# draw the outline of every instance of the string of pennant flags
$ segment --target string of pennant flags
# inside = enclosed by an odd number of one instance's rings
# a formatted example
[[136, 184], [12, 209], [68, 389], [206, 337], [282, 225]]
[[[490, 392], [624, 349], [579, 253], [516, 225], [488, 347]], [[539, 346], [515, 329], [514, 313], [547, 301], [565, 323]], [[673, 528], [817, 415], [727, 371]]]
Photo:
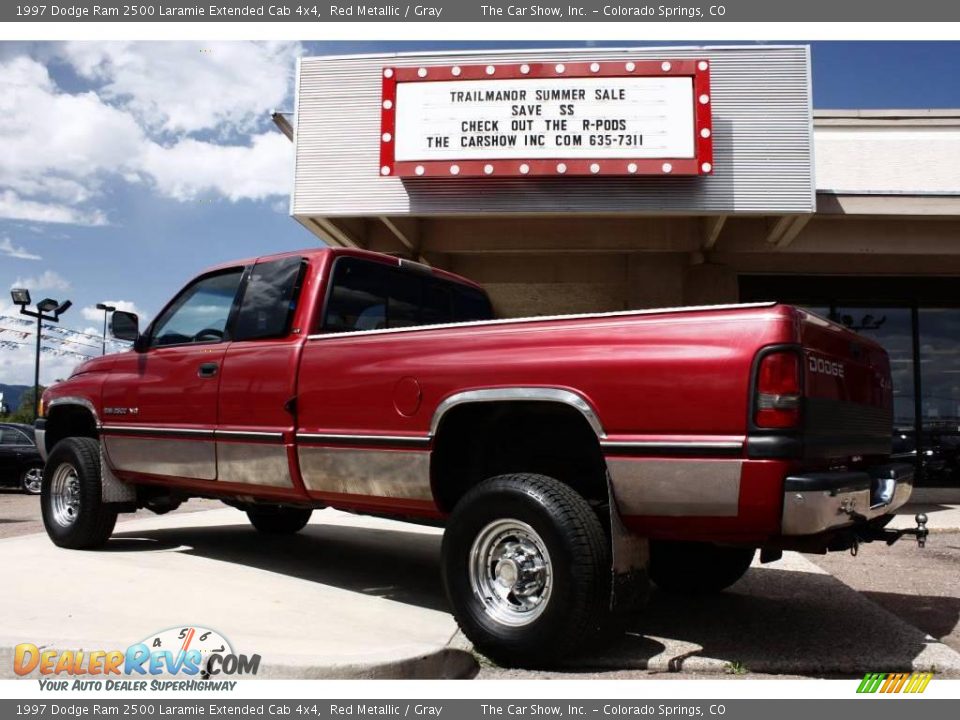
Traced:
[[[41, 345], [41, 353], [64, 357], [71, 357], [79, 359], [88, 359], [95, 356], [67, 349]], [[4, 339], [0, 339], [0, 349], [14, 350], [18, 350], [23, 347], [32, 345], [28, 342], [20, 342]]]
[[[41, 332], [41, 340], [84, 347], [99, 350], [102, 346], [75, 340], [65, 334], [50, 334], [47, 332]], [[12, 337], [24, 340], [30, 337], [35, 338], [35, 331], [24, 331], [16, 329], [0, 327], [0, 334], [4, 335], [5, 339]], [[44, 327], [44, 331], [49, 330]]]
[[[61, 327], [44, 322], [41, 326], [41, 352], [49, 355], [86, 359], [97, 356], [99, 352], [93, 353], [85, 352], [79, 348], [87, 348], [97, 351], [101, 350], [101, 336]], [[33, 345], [27, 339], [36, 337], [36, 330], [32, 321], [8, 315], [0, 315], [0, 321], [8, 325], [14, 325], [18, 327], [8, 327], [0, 326], [0, 350], [18, 350], [23, 347]], [[125, 347], [126, 343], [109, 338], [106, 343], [115, 350]], [[95, 340], [96, 344], [84, 341], [89, 339]]]
[[[60, 334], [86, 337], [100, 342], [101, 338], [101, 334], [94, 334], [66, 328], [48, 323], [43, 323], [42, 327], [47, 330]], [[0, 314], [0, 320], [12, 324], [20, 326], [28, 326], [32, 327], [35, 325], [34, 321], [14, 316], [4, 315]]]
[[[72, 349], [62, 346], [54, 346], [42, 344], [47, 341], [43, 335], [41, 337], [41, 353], [65, 357], [75, 357], [81, 359], [88, 359], [96, 356], [95, 355]], [[34, 343], [30, 341], [19, 341], [0, 336], [0, 350], [18, 350], [32, 347]], [[4, 330], [0, 327], [0, 334]]]

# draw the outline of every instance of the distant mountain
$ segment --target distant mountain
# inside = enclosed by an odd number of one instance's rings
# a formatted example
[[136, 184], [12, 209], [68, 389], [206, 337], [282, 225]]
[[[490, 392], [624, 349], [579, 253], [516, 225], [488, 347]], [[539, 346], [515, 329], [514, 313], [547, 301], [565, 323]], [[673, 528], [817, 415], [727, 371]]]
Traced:
[[22, 396], [25, 391], [29, 390], [31, 386], [23, 385], [8, 385], [0, 383], [0, 392], [3, 396], [3, 404], [12, 412], [18, 409], [20, 405]]

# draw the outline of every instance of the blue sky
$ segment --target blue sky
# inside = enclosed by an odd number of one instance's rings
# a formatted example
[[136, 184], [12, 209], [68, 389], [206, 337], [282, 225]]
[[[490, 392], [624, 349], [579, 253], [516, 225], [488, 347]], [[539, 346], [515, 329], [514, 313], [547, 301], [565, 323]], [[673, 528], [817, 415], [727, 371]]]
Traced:
[[[290, 109], [295, 57], [305, 55], [513, 47], [583, 47], [586, 43], [327, 42], [270, 44], [232, 43], [0, 43], [0, 268], [0, 315], [11, 315], [6, 290], [17, 283], [28, 286], [36, 297], [71, 298], [75, 306], [63, 317], [64, 326], [96, 334], [100, 325], [93, 304], [109, 300], [151, 316], [188, 278], [206, 266], [226, 260], [315, 245], [317, 240], [287, 215], [290, 162], [290, 143], [275, 131], [267, 115], [272, 108]], [[960, 66], [960, 43], [812, 42], [814, 105], [819, 108], [959, 107], [955, 69]], [[27, 346], [0, 349], [0, 383], [32, 383], [32, 350]], [[44, 382], [66, 374], [76, 357], [43, 356]], [[91, 347], [60, 345], [80, 353], [92, 353]], [[653, 43], [589, 43], [598, 47]], [[0, 331], [0, 341], [20, 338]], [[18, 327], [0, 317], [0, 328]]]

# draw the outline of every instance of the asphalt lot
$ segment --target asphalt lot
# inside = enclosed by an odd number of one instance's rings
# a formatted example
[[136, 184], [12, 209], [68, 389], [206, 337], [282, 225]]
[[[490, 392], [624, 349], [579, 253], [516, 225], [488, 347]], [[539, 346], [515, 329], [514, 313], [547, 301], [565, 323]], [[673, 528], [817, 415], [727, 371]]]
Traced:
[[[654, 592], [648, 607], [630, 622], [627, 633], [602, 654], [577, 660], [568, 667], [548, 672], [504, 670], [478, 657], [476, 677], [494, 679], [531, 678], [678, 678], [849, 677], [878, 669], [902, 669], [931, 663], [960, 675], [960, 622], [960, 531], [933, 533], [924, 551], [907, 537], [891, 548], [881, 544], [863, 545], [856, 559], [845, 553], [811, 557], [788, 553], [781, 562], [753, 568], [744, 579], [720, 596], [701, 599], [677, 598]], [[65, 563], [70, 551], [55, 549], [42, 535], [38, 498], [0, 490], [0, 537], [12, 538], [0, 545], [0, 556], [14, 585], [34, 594], [0, 601], [36, 610], [35, 627], [56, 629], [55, 606], [44, 610], [45, 584], [67, 581], [63, 574], [77, 573], [76, 583], [110, 583], [138, 572], [162, 585], [187, 576], [214, 583], [202, 593], [214, 607], [220, 594], [256, 583], [260, 590], [253, 596], [269, 606], [244, 608], [255, 616], [291, 602], [330, 609], [333, 597], [350, 616], [328, 618], [332, 631], [348, 631], [350, 623], [393, 629], [398, 615], [409, 614], [408, 624], [426, 621], [438, 638], [450, 637], [438, 613], [446, 615], [446, 602], [439, 583], [439, 532], [405, 524], [323, 510], [299, 536], [267, 541], [252, 530], [243, 515], [215, 501], [194, 500], [162, 518], [146, 512], [123, 516], [106, 552], [78, 554], [75, 562]], [[435, 654], [446, 646], [462, 653], [472, 650], [460, 635], [436, 642]], [[164, 618], [130, 617], [130, 629], [171, 624]], [[88, 618], [91, 633], [99, 633], [103, 611], [99, 604], [91, 606]], [[60, 569], [56, 578], [35, 569], [53, 563]], [[231, 634], [248, 625], [244, 618], [236, 617]], [[77, 625], [84, 608], [73, 608], [71, 624]], [[928, 633], [954, 649], [924, 639]], [[374, 641], [379, 648], [384, 629], [378, 629]], [[120, 607], [105, 628], [118, 622]], [[28, 582], [18, 582], [17, 567]]]
[[810, 558], [818, 565], [869, 599], [954, 649], [960, 651], [960, 531], [931, 533], [925, 548], [920, 549], [912, 538], [904, 538], [889, 547], [882, 543], [861, 544], [857, 557], [852, 557], [847, 553], [835, 553]]

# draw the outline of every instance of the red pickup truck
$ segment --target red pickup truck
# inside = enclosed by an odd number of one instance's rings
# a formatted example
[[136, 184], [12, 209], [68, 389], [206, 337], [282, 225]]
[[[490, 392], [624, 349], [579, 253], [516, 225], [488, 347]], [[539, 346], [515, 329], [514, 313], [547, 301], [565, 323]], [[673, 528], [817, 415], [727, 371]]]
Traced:
[[42, 488], [42, 516], [53, 543], [68, 548], [94, 548], [108, 541], [119, 513], [146, 507], [162, 514], [191, 497], [215, 497], [246, 512], [256, 530], [292, 534], [305, 526], [313, 510], [322, 507], [444, 525], [442, 563], [445, 587], [457, 621], [479, 650], [504, 664], [548, 663], [588, 645], [652, 581], [666, 591], [709, 592], [729, 587], [747, 571], [758, 547], [765, 562], [787, 549], [823, 552], [890, 535], [881, 527], [912, 492], [912, 466], [890, 463], [892, 394], [888, 357], [877, 344], [817, 315], [775, 303], [495, 320], [487, 294], [471, 281], [420, 264], [351, 249], [319, 249], [228, 263], [205, 272], [182, 289], [141, 334], [136, 315], [116, 311], [111, 322], [114, 336], [134, 341], [133, 350], [88, 361], [44, 394], [36, 438], [47, 459]]

